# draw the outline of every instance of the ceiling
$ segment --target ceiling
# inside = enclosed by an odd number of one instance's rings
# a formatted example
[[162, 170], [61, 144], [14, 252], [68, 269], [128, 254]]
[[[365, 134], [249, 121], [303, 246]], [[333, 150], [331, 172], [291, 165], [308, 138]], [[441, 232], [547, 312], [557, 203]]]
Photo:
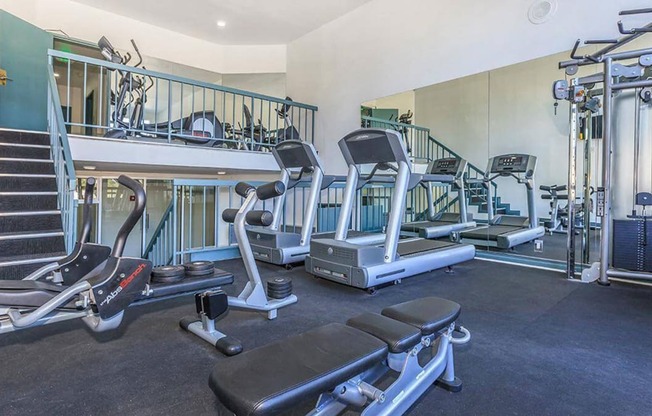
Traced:
[[[181, 2], [174, 0], [73, 0], [79, 3], [128, 17], [190, 36], [225, 45], [245, 45], [286, 44], [370, 1], [371, 0], [185, 0]], [[226, 21], [226, 26], [222, 28], [217, 27], [217, 20]]]

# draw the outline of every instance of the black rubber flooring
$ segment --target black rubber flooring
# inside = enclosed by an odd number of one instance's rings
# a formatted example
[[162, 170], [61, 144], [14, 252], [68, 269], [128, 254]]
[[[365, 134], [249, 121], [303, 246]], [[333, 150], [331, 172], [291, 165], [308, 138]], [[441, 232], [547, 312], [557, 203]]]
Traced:
[[[434, 295], [451, 299], [463, 305], [460, 322], [472, 332], [471, 344], [456, 348], [456, 373], [464, 382], [464, 389], [457, 395], [432, 387], [411, 410], [410, 415], [652, 415], [652, 397], [649, 386], [652, 375], [652, 289], [618, 284], [607, 287], [568, 282], [557, 273], [475, 260], [456, 267], [454, 275], [438, 271], [404, 280], [402, 284], [381, 290], [375, 295], [310, 277], [299, 267], [289, 271], [268, 265], [261, 266], [263, 276], [291, 275], [300, 302], [280, 311], [277, 321], [268, 321], [258, 313], [233, 311], [219, 325], [222, 331], [240, 339], [248, 350], [329, 322], [341, 322], [364, 311], [380, 311], [383, 307], [419, 297]], [[216, 415], [218, 405], [206, 382], [212, 367], [227, 359], [206, 343], [178, 328], [178, 319], [194, 311], [191, 298], [178, 298], [128, 309], [123, 327], [114, 332], [94, 335], [78, 320], [0, 336], [1, 368], [0, 415]], [[238, 273], [231, 293], [244, 284], [240, 260], [222, 262], [221, 267]]]

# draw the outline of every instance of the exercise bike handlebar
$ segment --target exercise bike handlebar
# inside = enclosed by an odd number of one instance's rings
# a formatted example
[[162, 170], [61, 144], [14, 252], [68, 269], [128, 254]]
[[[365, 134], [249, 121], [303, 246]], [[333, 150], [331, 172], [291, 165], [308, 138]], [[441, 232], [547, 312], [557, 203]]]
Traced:
[[79, 238], [79, 243], [83, 244], [87, 242], [90, 235], [91, 229], [91, 217], [90, 208], [93, 202], [93, 194], [96, 181], [95, 177], [90, 177], [86, 179], [86, 184], [84, 192], [84, 202], [82, 216], [82, 222], [83, 226], [81, 234]]
[[121, 175], [118, 179], [118, 183], [128, 188], [134, 193], [135, 199], [135, 206], [118, 232], [116, 238], [111, 255], [112, 257], [117, 258], [122, 256], [127, 239], [130, 233], [141, 218], [144, 212], [146, 204], [146, 194], [141, 184], [137, 181], [125, 175]]

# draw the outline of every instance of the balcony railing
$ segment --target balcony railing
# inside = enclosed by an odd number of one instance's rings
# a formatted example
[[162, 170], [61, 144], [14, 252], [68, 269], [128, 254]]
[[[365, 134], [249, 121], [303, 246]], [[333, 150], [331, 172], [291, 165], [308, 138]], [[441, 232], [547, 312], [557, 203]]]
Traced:
[[278, 98], [130, 66], [49, 49], [50, 66], [56, 78], [64, 121], [68, 133], [90, 136], [145, 140], [163, 143], [174, 143], [255, 151], [267, 151], [278, 142], [288, 139], [299, 139], [313, 143], [316, 107], [286, 99]]

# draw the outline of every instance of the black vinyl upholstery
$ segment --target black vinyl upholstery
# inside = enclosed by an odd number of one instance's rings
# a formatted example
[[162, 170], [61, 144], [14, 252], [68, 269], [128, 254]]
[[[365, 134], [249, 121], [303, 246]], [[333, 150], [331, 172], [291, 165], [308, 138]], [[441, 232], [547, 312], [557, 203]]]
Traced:
[[423, 335], [429, 335], [439, 331], [445, 328], [457, 319], [461, 311], [460, 305], [454, 302], [444, 299], [436, 297], [427, 297], [406, 302], [383, 309], [382, 314], [393, 319], [412, 325], [421, 330]]
[[221, 402], [238, 416], [269, 415], [281, 415], [296, 404], [330, 389], [379, 363], [386, 357], [388, 350], [387, 344], [376, 337], [342, 324], [335, 323], [320, 327], [275, 343], [258, 348], [220, 362], [210, 375], [209, 385]]
[[164, 297], [181, 294], [196, 293], [204, 290], [216, 288], [225, 285], [232, 284], [234, 280], [233, 274], [220, 269], [215, 269], [213, 276], [192, 277], [188, 276], [178, 282], [170, 283], [150, 283], [151, 293], [139, 297], [136, 301], [147, 299]]
[[[24, 280], [0, 280], [0, 306], [21, 307], [39, 307], [54, 297], [68, 287], [40, 281]], [[62, 307], [71, 307], [75, 305], [62, 305]]]
[[379, 314], [371, 313], [365, 313], [347, 321], [347, 325], [368, 333], [386, 342], [391, 353], [402, 353], [413, 347], [421, 341], [421, 332], [415, 327]]

